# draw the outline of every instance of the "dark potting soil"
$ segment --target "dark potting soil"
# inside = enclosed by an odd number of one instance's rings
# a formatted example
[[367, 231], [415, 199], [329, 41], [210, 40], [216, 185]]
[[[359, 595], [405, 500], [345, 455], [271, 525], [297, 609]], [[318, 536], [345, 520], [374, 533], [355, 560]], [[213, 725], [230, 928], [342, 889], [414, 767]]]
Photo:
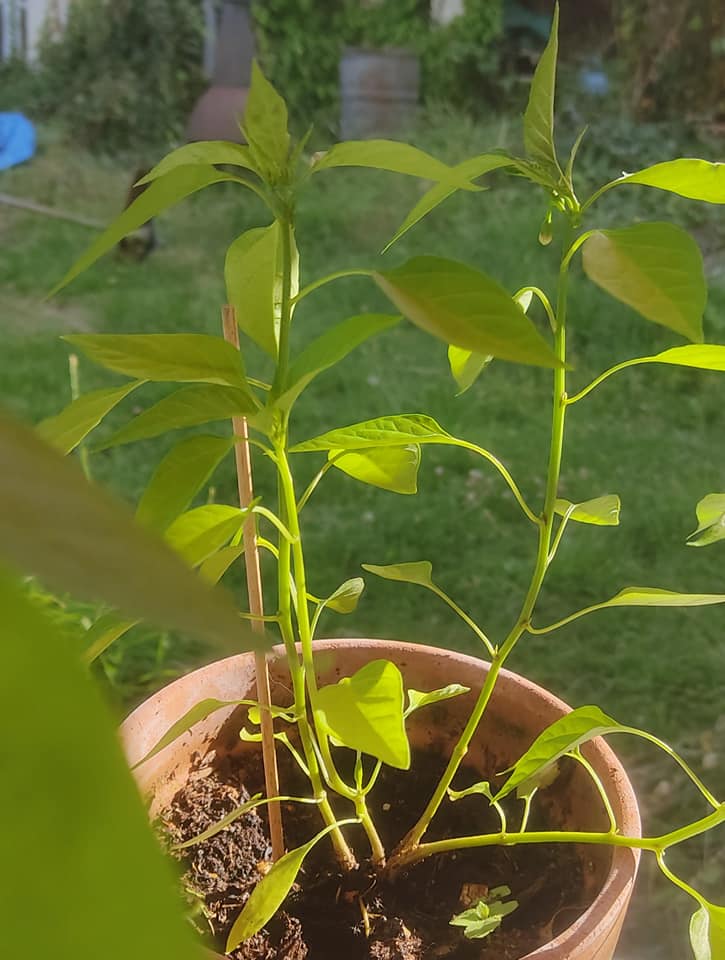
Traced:
[[[284, 908], [263, 930], [229, 955], [235, 960], [468, 960], [516, 960], [561, 933], [593, 901], [599, 883], [572, 846], [563, 844], [487, 847], [432, 857], [410, 868], [393, 883], [382, 883], [364, 863], [357, 872], [342, 876], [336, 867], [329, 842], [324, 839], [310, 854]], [[270, 866], [271, 850], [263, 813], [250, 812], [213, 837], [178, 853], [184, 864], [183, 884], [197, 917], [197, 923], [211, 929], [215, 949], [222, 953], [227, 934], [254, 887]], [[161, 819], [172, 843], [180, 843], [198, 835], [263, 787], [260, 765], [247, 754], [243, 768], [233, 756], [201, 761]], [[415, 751], [410, 773], [384, 768], [368, 801], [386, 847], [391, 850], [413, 824], [443, 770], [442, 758]], [[520, 905], [493, 934], [481, 940], [466, 940], [461, 929], [449, 925], [450, 918], [484, 897], [489, 889], [506, 884]], [[474, 796], [443, 804], [426, 836], [426, 840], [496, 831], [499, 823], [484, 797]], [[322, 823], [314, 806], [284, 804], [287, 849], [301, 845], [319, 830]], [[309, 789], [292, 764], [281, 771], [283, 786], [292, 795], [308, 795]], [[529, 826], [538, 830], [548, 826], [544, 810], [535, 804]], [[345, 829], [356, 850], [366, 850], [364, 837], [357, 827]], [[481, 775], [463, 769], [456, 780], [458, 786], [481, 779]], [[520, 820], [522, 803], [513, 800], [509, 811], [512, 824]]]

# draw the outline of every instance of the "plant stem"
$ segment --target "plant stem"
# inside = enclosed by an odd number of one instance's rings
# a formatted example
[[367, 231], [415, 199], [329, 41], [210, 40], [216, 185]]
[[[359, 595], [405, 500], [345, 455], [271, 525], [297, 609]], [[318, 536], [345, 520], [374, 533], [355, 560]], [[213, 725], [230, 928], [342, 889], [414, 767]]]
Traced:
[[589, 774], [599, 794], [605, 809], [608, 819], [611, 833], [616, 833], [618, 829], [616, 818], [602, 781], [590, 763], [582, 754], [578, 748], [568, 755], [579, 762]]
[[292, 267], [293, 223], [290, 217], [279, 221], [281, 240], [282, 282], [278, 354], [277, 363], [272, 389], [272, 396], [277, 397], [283, 392], [289, 364], [289, 340], [291, 323]]
[[323, 286], [335, 280], [355, 276], [362, 276], [369, 277], [373, 274], [372, 270], [364, 268], [351, 268], [337, 271], [310, 283], [305, 287], [294, 297], [292, 302], [296, 304], [308, 295]]
[[554, 371], [552, 424], [550, 450], [544, 506], [541, 519], [537, 518], [539, 537], [536, 561], [530, 584], [519, 615], [503, 644], [494, 656], [479, 696], [466, 725], [453, 750], [446, 768], [427, 806], [417, 822], [398, 847], [389, 863], [390, 869], [397, 869], [415, 859], [415, 850], [440, 806], [468, 750], [471, 741], [479, 726], [494, 689], [500, 670], [530, 621], [548, 566], [552, 532], [555, 513], [554, 508], [558, 487], [561, 465], [566, 407], [566, 318], [568, 278], [569, 227], [564, 242], [557, 291], [555, 354], [559, 364]]

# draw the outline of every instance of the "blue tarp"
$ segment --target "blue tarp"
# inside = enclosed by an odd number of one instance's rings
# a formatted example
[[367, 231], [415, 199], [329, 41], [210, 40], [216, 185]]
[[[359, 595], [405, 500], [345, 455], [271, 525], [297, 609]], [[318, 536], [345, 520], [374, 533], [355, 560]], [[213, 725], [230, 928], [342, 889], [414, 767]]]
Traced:
[[19, 113], [0, 113], [0, 170], [6, 169], [29, 160], [35, 153], [36, 143], [34, 126], [25, 116]]

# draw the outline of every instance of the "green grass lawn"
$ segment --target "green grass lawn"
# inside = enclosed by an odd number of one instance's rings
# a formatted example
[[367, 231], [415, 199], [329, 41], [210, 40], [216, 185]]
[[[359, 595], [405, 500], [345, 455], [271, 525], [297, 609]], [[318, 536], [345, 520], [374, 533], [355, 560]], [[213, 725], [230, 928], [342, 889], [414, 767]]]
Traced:
[[[720, 547], [687, 550], [683, 540], [695, 527], [694, 505], [705, 493], [725, 491], [725, 376], [651, 366], [622, 372], [571, 410], [560, 493], [574, 501], [614, 492], [622, 497], [621, 526], [612, 529], [571, 524], [541, 597], [537, 622], [550, 622], [635, 584], [698, 592], [725, 592], [725, 555]], [[42, 297], [92, 238], [92, 230], [0, 207], [0, 312], [4, 332], [0, 364], [0, 402], [33, 422], [59, 410], [68, 400], [67, 349], [58, 336], [71, 332], [219, 332], [224, 249], [241, 231], [266, 222], [260, 203], [233, 185], [222, 184], [187, 202], [159, 221], [160, 247], [143, 264], [126, 263], [110, 255], [50, 303]], [[364, 486], [342, 475], [328, 475], [303, 515], [312, 592], [323, 596], [360, 571], [359, 564], [430, 559], [441, 585], [498, 641], [516, 617], [532, 566], [536, 537], [496, 472], [473, 454], [450, 448], [426, 447], [417, 497], [403, 497]], [[524, 640], [509, 664], [576, 705], [595, 702], [615, 717], [686, 746], [694, 763], [721, 747], [725, 709], [725, 606], [686, 611], [612, 610], [582, 619], [553, 635]], [[497, 176], [492, 191], [450, 200], [382, 259], [377, 254], [423, 188], [403, 177], [363, 171], [333, 171], [313, 182], [300, 202], [298, 235], [303, 283], [339, 267], [400, 262], [416, 252], [457, 257], [490, 273], [510, 289], [534, 282], [553, 295], [557, 252], [536, 243], [546, 201], [525, 183]], [[406, 324], [361, 347], [333, 372], [322, 375], [297, 408], [295, 441], [340, 425], [388, 413], [425, 412], [447, 429], [495, 452], [507, 464], [530, 503], [540, 503], [548, 448], [550, 373], [495, 361], [466, 396], [456, 397], [443, 346]], [[110, 220], [118, 210], [134, 166], [94, 160], [49, 139], [32, 164], [1, 175], [0, 190]], [[653, 353], [682, 341], [596, 290], [575, 266], [570, 314], [574, 390], [617, 360]], [[414, 587], [371, 579], [356, 613], [344, 619], [326, 615], [322, 633], [388, 637], [481, 652], [463, 624], [434, 597]], [[691, 228], [703, 245], [711, 290], [706, 316], [706, 339], [725, 341], [725, 214], [722, 207], [697, 207], [642, 188], [626, 187], [602, 200], [589, 225], [624, 225], [632, 219], [672, 219]], [[105, 671], [124, 702], [131, 702], [202, 655], [189, 641], [140, 629], [106, 654]], [[300, 341], [357, 312], [389, 308], [366, 279], [348, 279], [325, 287], [301, 305], [294, 323]], [[173, 437], [101, 453], [92, 459], [94, 476], [133, 502]], [[510, 139], [512, 124], [503, 120], [495, 130], [448, 123], [444, 133], [423, 130], [418, 139], [448, 159], [461, 159]], [[643, 752], [628, 745], [640, 782], [647, 791], [670, 779], [670, 768], [645, 762]], [[623, 164], [610, 164], [594, 132], [586, 169], [616, 177]], [[215, 499], [233, 503], [235, 486], [230, 465], [213, 478]], [[155, 394], [134, 394], [103, 428], [104, 433]], [[82, 363], [83, 390], [111, 383], [109, 374]], [[677, 810], [681, 795], [663, 796], [650, 804], [654, 816]], [[314, 455], [299, 459], [300, 488], [320, 465]], [[268, 473], [260, 464], [256, 485], [273, 505]], [[246, 368], [259, 372], [261, 357], [250, 348]], [[663, 157], [655, 153], [629, 162], [628, 170]], [[725, 787], [723, 756], [719, 752], [719, 785]]]

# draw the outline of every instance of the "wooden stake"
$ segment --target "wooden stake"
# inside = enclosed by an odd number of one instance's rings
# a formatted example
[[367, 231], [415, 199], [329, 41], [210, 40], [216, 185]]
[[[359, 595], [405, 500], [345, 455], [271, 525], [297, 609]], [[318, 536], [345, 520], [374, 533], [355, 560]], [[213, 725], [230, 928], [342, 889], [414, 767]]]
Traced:
[[[273, 718], [270, 710], [271, 700], [269, 672], [265, 653], [257, 651], [255, 655], [257, 698], [260, 704], [260, 714], [266, 791], [268, 797], [276, 797], [280, 795], [274, 736]], [[249, 514], [243, 528], [244, 553], [250, 611], [254, 617], [262, 617], [264, 613], [261, 573], [256, 532], [256, 520], [254, 514]], [[235, 443], [235, 453], [240, 504], [243, 508], [249, 506], [253, 498], [253, 480], [247, 422], [245, 417], [233, 417], [232, 422], [235, 436], [243, 438]], [[275, 861], [285, 853], [280, 802], [272, 802], [267, 806], [272, 846], [272, 856]], [[221, 309], [224, 339], [239, 350], [239, 338], [234, 307], [226, 305]], [[252, 620], [252, 629], [263, 632], [265, 623], [261, 620]]]
[[53, 218], [71, 222], [95, 229], [103, 230], [106, 224], [70, 211], [50, 207], [40, 204], [28, 199], [0, 193], [0, 203], [27, 211]]

